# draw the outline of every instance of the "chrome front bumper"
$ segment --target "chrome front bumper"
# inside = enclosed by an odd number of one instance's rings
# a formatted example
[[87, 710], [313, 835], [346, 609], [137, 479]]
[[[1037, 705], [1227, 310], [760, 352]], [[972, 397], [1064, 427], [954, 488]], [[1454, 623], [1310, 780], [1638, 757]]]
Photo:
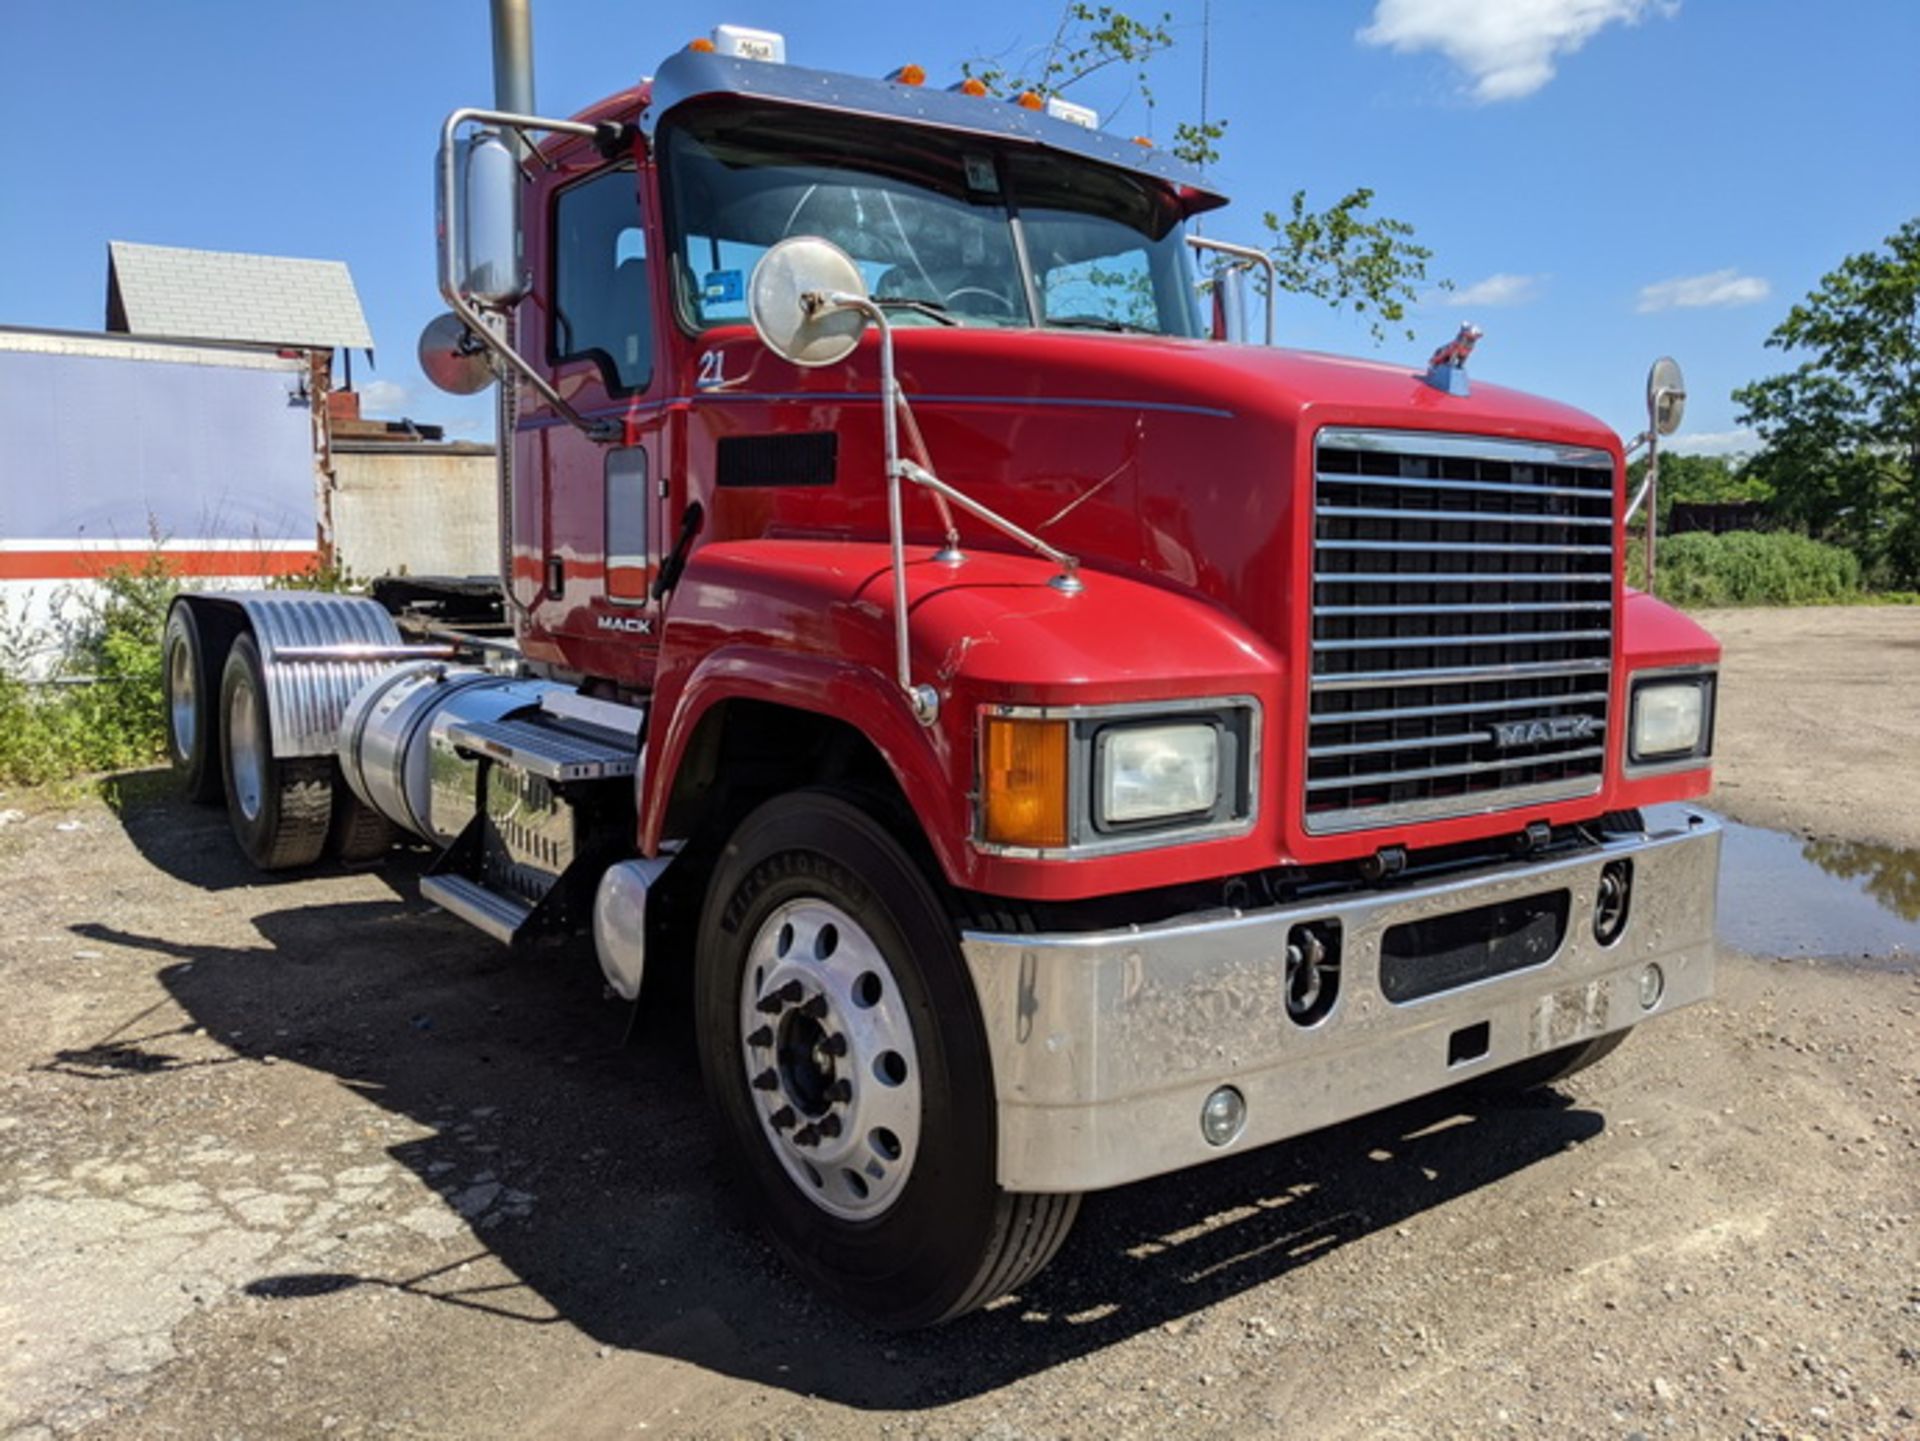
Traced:
[[[1712, 993], [1719, 827], [1708, 817], [1683, 814], [1671, 829], [1617, 840], [1571, 858], [1497, 866], [1437, 882], [1348, 895], [1292, 907], [1103, 932], [1026, 935], [968, 932], [962, 942], [984, 1015], [996, 1078], [999, 1183], [1013, 1191], [1078, 1191], [1122, 1184], [1304, 1133], [1447, 1087], [1470, 1077], [1703, 1000]], [[1560, 947], [1546, 962], [1404, 1003], [1388, 1002], [1379, 985], [1381, 938], [1392, 926], [1563, 888], [1570, 892], [1570, 913]], [[1337, 918], [1344, 934], [1339, 998], [1328, 1016], [1306, 1029], [1287, 1019], [1283, 958], [1293, 925]], [[1625, 931], [1607, 947], [1593, 939], [1593, 909], [1602, 866], [1618, 857], [1633, 861], [1632, 907]], [[1248, 1106], [1244, 1130], [1224, 1148], [1208, 1144], [1199, 1128], [1203, 1101], [1223, 1083], [1237, 1087]], [[1449, 1045], [1457, 1031], [1487, 1024], [1487, 1048], [1469, 1061], [1449, 1063]], [[1641, 1005], [1639, 977], [1656, 960], [1664, 974], [1664, 991], [1651, 1008]]]

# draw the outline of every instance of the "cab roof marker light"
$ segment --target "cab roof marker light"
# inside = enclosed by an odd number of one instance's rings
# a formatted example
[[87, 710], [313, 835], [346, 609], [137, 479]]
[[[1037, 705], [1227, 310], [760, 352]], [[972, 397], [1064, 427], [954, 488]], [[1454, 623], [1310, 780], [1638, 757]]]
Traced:
[[1057, 96], [1048, 96], [1045, 101], [1045, 113], [1055, 119], [1078, 125], [1089, 130], [1098, 130], [1100, 123], [1098, 112], [1093, 108], [1065, 100]]
[[908, 63], [898, 67], [884, 77], [886, 81], [912, 87], [919, 87], [924, 85], [926, 78], [924, 68], [914, 63]]
[[989, 92], [987, 85], [979, 77], [969, 76], [947, 87], [948, 91], [978, 98], [987, 96]]
[[718, 53], [734, 58], [752, 60], [775, 64], [786, 64], [786, 42], [782, 33], [737, 25], [724, 24], [715, 26], [711, 45]]
[[1041, 111], [1045, 109], [1047, 103], [1039, 93], [1032, 90], [1026, 90], [1013, 97], [1012, 103], [1022, 108], [1034, 111]]

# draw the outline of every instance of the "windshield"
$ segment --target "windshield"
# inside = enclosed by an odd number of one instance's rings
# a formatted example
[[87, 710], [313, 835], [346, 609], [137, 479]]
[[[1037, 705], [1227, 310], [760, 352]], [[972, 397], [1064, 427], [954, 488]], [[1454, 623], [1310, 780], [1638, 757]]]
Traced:
[[746, 320], [746, 283], [760, 254], [785, 237], [817, 234], [853, 256], [873, 296], [900, 325], [1049, 326], [1192, 336], [1202, 333], [1173, 197], [1136, 177], [1049, 152], [1003, 152], [976, 138], [782, 111], [697, 117], [668, 129], [665, 174], [679, 305], [695, 329]]

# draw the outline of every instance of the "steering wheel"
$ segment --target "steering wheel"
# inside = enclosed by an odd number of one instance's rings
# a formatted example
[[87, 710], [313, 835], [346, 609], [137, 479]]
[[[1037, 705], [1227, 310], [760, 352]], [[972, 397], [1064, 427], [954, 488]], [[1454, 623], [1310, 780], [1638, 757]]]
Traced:
[[1016, 307], [1006, 296], [985, 287], [968, 285], [959, 287], [948, 292], [945, 303], [951, 308], [960, 309], [966, 314], [966, 308], [953, 306], [953, 302], [964, 296], [978, 297], [985, 300], [998, 309], [998, 313], [1011, 317], [1017, 315]]

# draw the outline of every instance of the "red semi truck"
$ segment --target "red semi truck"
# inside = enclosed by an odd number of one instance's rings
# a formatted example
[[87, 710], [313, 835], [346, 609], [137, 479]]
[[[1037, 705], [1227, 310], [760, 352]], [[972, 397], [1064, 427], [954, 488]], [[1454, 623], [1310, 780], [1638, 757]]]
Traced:
[[[438, 846], [422, 894], [505, 942], [591, 937], [611, 992], [636, 1002], [644, 974], [687, 971], [705, 1082], [770, 1231], [801, 1272], [859, 1315], [900, 1327], [952, 1318], [1022, 1285], [1061, 1245], [1083, 1194], [1264, 1145], [1465, 1081], [1535, 1085], [1593, 1063], [1640, 1023], [1711, 993], [1718, 831], [1700, 814], [1650, 826], [1642, 808], [1707, 791], [1718, 645], [1696, 624], [1624, 583], [1626, 479], [1620, 438], [1580, 411], [1466, 379], [1470, 334], [1422, 368], [1301, 353], [1238, 339], [1232, 279], [1251, 253], [1187, 237], [1223, 199], [1177, 159], [1090, 129], [1071, 108], [787, 66], [778, 37], [723, 27], [640, 84], [565, 122], [533, 116], [523, 7], [497, 0], [498, 109], [450, 116], [440, 152], [442, 289], [454, 311], [422, 338], [428, 371], [455, 389], [501, 384], [502, 626], [462, 626], [464, 594], [417, 585], [395, 598], [217, 593], [183, 596], [167, 626], [170, 742], [189, 792], [227, 805], [240, 846], [264, 868], [382, 854], [400, 831]], [[1662, 373], [1647, 441], [1676, 419], [1678, 382]], [[1196, 286], [1196, 248], [1213, 251], [1212, 305]]]

